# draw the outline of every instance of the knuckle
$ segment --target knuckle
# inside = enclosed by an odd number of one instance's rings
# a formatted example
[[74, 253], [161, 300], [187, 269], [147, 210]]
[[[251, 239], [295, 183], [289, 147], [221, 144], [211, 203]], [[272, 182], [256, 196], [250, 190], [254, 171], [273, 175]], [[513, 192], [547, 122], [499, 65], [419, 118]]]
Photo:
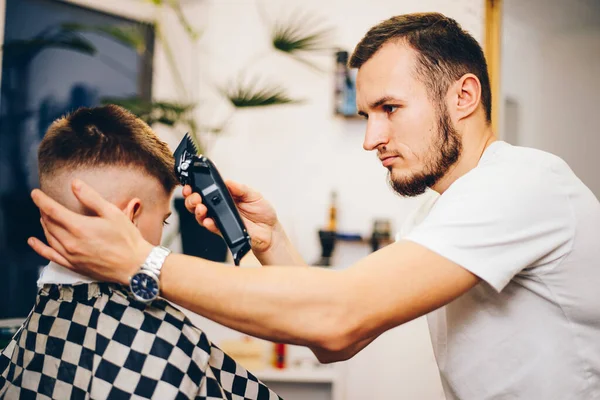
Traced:
[[55, 207], [51, 206], [48, 206], [44, 211], [44, 213], [48, 218], [53, 219], [56, 217], [56, 211]]
[[74, 224], [71, 229], [71, 232], [74, 236], [79, 237], [82, 235], [83, 231], [81, 228], [82, 227], [78, 224]]
[[77, 241], [76, 241], [72, 239], [66, 239], [64, 243], [64, 247], [68, 254], [76, 254], [78, 250], [78, 246]]

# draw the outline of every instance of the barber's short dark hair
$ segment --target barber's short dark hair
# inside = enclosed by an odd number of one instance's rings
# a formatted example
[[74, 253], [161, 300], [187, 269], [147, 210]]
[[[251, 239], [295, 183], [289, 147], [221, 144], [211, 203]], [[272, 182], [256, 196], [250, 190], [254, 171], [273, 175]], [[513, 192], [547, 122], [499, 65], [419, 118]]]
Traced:
[[367, 61], [386, 43], [392, 40], [403, 40], [419, 54], [418, 59], [417, 74], [426, 85], [432, 98], [437, 101], [441, 101], [445, 96], [450, 85], [467, 73], [472, 73], [479, 79], [481, 86], [481, 103], [485, 112], [487, 123], [491, 122], [491, 92], [486, 60], [482, 49], [478, 42], [453, 19], [438, 13], [415, 13], [393, 17], [371, 28], [356, 47], [349, 61], [349, 68], [359, 68]]
[[42, 184], [45, 179], [62, 170], [71, 169], [110, 166], [136, 167], [159, 181], [168, 195], [178, 183], [174, 170], [174, 158], [168, 147], [145, 122], [123, 108], [115, 105], [107, 105], [102, 107], [88, 108], [81, 108], [53, 122], [47, 131], [38, 149], [38, 164], [40, 180]]

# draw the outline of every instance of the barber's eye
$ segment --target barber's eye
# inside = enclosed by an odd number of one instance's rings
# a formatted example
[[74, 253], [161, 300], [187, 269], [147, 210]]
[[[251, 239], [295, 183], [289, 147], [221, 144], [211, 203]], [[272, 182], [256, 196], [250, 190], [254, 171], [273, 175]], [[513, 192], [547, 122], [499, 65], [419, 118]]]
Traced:
[[385, 112], [389, 114], [390, 114], [396, 111], [398, 107], [393, 105], [383, 105], [382, 107], [384, 111]]

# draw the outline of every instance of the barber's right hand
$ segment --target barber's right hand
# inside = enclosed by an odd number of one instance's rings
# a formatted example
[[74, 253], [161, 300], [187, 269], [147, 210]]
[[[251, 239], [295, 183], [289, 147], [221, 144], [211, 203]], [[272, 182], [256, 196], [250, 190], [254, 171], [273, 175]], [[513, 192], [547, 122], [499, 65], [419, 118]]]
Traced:
[[[278, 222], [276, 212], [269, 202], [264, 199], [260, 193], [245, 185], [227, 180], [225, 183], [229, 190], [251, 238], [252, 244], [252, 248], [255, 253], [260, 253], [268, 251], [272, 245], [274, 232]], [[192, 193], [191, 186], [185, 185], [182, 192], [185, 199], [185, 206], [190, 212], [195, 214], [197, 222], [214, 233], [221, 234], [220, 233], [213, 219], [206, 216], [208, 212], [206, 205], [202, 204], [202, 199], [200, 193]]]

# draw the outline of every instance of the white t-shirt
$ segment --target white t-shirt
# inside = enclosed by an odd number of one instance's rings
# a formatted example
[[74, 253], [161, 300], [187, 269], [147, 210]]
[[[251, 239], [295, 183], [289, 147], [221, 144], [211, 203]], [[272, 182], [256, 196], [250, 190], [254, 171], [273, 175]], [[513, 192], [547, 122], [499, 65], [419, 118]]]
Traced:
[[435, 201], [429, 213], [405, 238], [420, 244], [458, 264], [481, 278], [482, 282], [467, 293], [446, 306], [428, 315], [431, 338], [446, 395], [449, 400], [520, 399], [533, 400], [600, 399], [600, 202], [560, 158], [541, 151], [513, 146], [499, 141], [491, 144], [484, 153], [477, 167], [457, 180]]

